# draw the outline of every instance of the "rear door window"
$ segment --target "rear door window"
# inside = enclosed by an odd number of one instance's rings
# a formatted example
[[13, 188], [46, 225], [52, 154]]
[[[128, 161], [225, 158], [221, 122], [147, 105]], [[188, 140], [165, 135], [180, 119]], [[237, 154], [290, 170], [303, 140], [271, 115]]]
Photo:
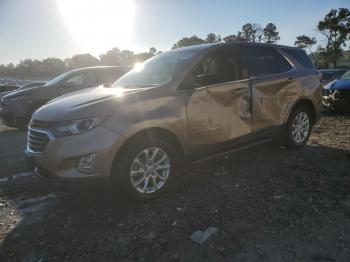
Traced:
[[300, 49], [284, 48], [281, 49], [293, 58], [299, 63], [305, 67], [307, 68], [314, 69], [314, 66], [304, 50]]
[[244, 51], [245, 55], [247, 61], [251, 77], [255, 77], [266, 76], [274, 74], [279, 73], [278, 64], [275, 53], [275, 49], [268, 47], [262, 47], [250, 46], [248, 47], [244, 47], [245, 53]]

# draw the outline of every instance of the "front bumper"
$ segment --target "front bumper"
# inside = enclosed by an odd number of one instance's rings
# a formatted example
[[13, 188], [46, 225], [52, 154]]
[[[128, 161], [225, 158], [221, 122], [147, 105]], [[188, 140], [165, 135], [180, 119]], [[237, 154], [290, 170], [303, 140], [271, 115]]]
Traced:
[[[29, 163], [32, 169], [37, 168], [37, 170], [43, 171], [51, 177], [66, 178], [80, 178], [103, 177], [109, 177], [111, 169], [116, 153], [121, 145], [123, 138], [115, 133], [101, 126], [99, 126], [94, 129], [83, 133], [56, 139], [51, 137], [42, 153], [37, 153], [33, 152], [27, 148], [25, 152]], [[80, 158], [90, 154], [96, 154], [91, 171], [92, 172], [86, 173], [82, 172], [77, 169], [77, 164]]]

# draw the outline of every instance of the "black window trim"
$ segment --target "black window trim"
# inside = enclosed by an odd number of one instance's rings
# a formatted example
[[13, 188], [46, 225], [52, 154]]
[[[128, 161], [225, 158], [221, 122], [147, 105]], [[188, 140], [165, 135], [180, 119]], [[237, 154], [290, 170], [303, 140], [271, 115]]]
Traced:
[[[198, 87], [191, 89], [184, 89], [180, 88], [185, 81], [192, 72], [193, 72], [194, 68], [188, 73], [182, 82], [178, 85], [177, 90], [179, 92], [195, 92], [193, 91], [214, 87], [220, 85], [230, 84], [253, 80], [253, 79], [268, 78], [266, 77], [281, 76], [290, 73], [296, 70], [296, 66], [280, 48], [273, 47], [269, 47], [271, 48], [276, 52], [279, 54], [290, 64], [291, 68], [290, 70], [273, 74], [269, 74], [262, 76], [250, 76], [250, 71], [248, 67], [248, 78], [233, 81], [223, 82], [221, 83], [204, 86]], [[197, 61], [196, 61], [195, 65], [204, 60], [207, 55], [212, 51], [216, 50], [218, 49], [214, 49], [209, 51], [205, 54]], [[244, 62], [245, 66], [247, 66], [245, 60]], [[242, 46], [238, 46], [239, 49]]]

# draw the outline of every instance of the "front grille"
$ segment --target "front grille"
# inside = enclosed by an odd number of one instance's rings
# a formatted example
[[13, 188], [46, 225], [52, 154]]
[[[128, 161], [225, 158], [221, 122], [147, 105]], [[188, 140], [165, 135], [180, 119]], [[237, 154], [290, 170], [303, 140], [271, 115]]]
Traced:
[[42, 121], [33, 119], [30, 122], [30, 128], [41, 128], [39, 129], [43, 128], [44, 129], [50, 127], [51, 123], [46, 121]]
[[44, 150], [49, 140], [48, 134], [43, 131], [34, 130], [32, 129], [28, 129], [27, 144], [27, 149], [35, 153], [42, 153]]

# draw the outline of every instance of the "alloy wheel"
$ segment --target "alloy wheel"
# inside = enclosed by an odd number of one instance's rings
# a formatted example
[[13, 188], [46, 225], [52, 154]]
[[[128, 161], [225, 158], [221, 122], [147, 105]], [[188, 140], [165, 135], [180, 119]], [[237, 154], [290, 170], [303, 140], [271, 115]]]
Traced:
[[167, 153], [162, 149], [158, 147], [148, 147], [140, 152], [134, 159], [131, 166], [129, 175], [133, 187], [140, 193], [145, 194], [149, 194], [154, 193], [162, 188], [165, 184], [168, 178], [170, 173], [171, 167], [170, 159]]
[[310, 126], [310, 122], [308, 114], [304, 112], [299, 112], [295, 117], [295, 118], [292, 125], [292, 131], [291, 135], [293, 140], [297, 143], [302, 143], [307, 138], [309, 131]]

